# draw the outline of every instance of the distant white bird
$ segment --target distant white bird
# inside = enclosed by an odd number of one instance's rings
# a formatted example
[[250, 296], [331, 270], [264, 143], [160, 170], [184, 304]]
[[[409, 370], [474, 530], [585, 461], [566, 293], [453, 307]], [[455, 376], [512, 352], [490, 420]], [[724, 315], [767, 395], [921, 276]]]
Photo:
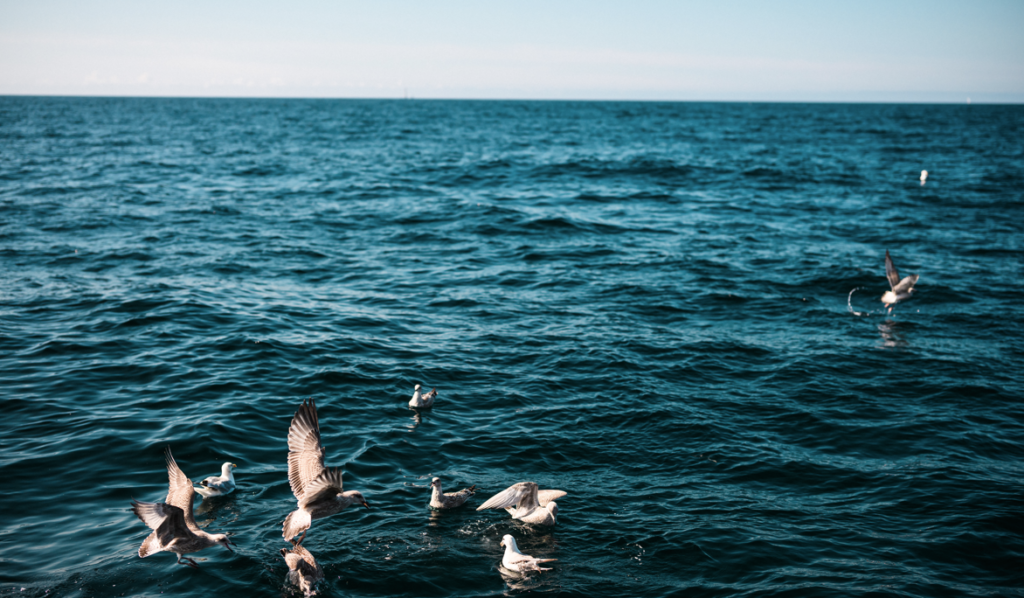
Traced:
[[298, 508], [287, 516], [283, 524], [283, 537], [288, 540], [301, 533], [296, 545], [302, 542], [313, 520], [326, 517], [337, 513], [352, 504], [361, 504], [365, 507], [370, 508], [360, 491], [342, 491], [342, 471], [338, 469], [326, 469], [324, 464], [325, 450], [322, 445], [315, 402], [310, 398], [307, 404], [305, 399], [293, 418], [288, 435], [289, 454], [288, 459], [288, 471], [291, 488], [298, 501]]
[[163, 551], [175, 553], [179, 564], [199, 568], [192, 558], [182, 559], [182, 555], [192, 553], [220, 544], [231, 552], [232, 543], [226, 534], [210, 534], [200, 529], [194, 520], [192, 504], [194, 497], [193, 484], [177, 465], [169, 447], [165, 451], [169, 481], [168, 495], [164, 503], [132, 501], [132, 509], [139, 519], [154, 531], [144, 540], [138, 551], [141, 558]]
[[434, 477], [431, 483], [432, 493], [430, 503], [430, 507], [437, 509], [449, 509], [461, 506], [471, 497], [475, 494], [475, 485], [464, 489], [458, 492], [443, 493], [440, 478]]
[[436, 389], [432, 389], [429, 393], [423, 394], [420, 393], [421, 385], [416, 384], [414, 390], [414, 394], [409, 402], [409, 406], [415, 408], [428, 408], [432, 406], [437, 395]]
[[922, 170], [921, 173], [920, 178], [920, 182], [922, 186], [925, 185], [927, 177], [928, 177], [928, 171], [926, 170]]
[[885, 260], [886, 268], [886, 274], [891, 290], [884, 293], [881, 299], [891, 314], [893, 305], [900, 301], [910, 298], [919, 276], [915, 274], [906, 277], [901, 280], [898, 272], [892, 261], [888, 250], [886, 250]]
[[561, 490], [540, 490], [535, 482], [520, 482], [493, 496], [480, 506], [477, 510], [504, 508], [514, 519], [520, 520], [525, 523], [554, 526], [557, 522], [558, 505], [553, 501], [568, 493]]
[[200, 482], [201, 487], [196, 487], [194, 490], [205, 498], [215, 497], [230, 494], [236, 487], [232, 469], [238, 467], [234, 464], [229, 462], [225, 462], [222, 467], [220, 476], [210, 476]]
[[322, 568], [315, 560], [312, 554], [301, 545], [295, 544], [291, 550], [282, 548], [280, 552], [289, 568], [288, 580], [299, 587], [308, 597], [317, 594], [314, 590], [316, 583], [322, 580], [324, 576]]
[[521, 572], [534, 571], [550, 571], [550, 568], [541, 568], [539, 564], [557, 561], [557, 559], [540, 559], [527, 555], [521, 553], [513, 536], [507, 534], [502, 537], [501, 546], [505, 546], [505, 552], [502, 561], [502, 566], [511, 571]]

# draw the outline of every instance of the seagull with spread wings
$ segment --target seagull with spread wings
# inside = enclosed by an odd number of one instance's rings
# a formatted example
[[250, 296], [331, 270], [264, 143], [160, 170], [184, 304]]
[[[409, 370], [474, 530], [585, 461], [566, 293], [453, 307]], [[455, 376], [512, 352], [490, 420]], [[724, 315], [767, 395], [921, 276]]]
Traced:
[[897, 302], [908, 299], [914, 291], [914, 286], [919, 279], [919, 275], [914, 274], [901, 279], [898, 271], [893, 263], [888, 250], [886, 250], [885, 260], [886, 270], [886, 274], [891, 290], [884, 293], [881, 300], [891, 313], [893, 307]]
[[342, 473], [340, 468], [328, 469], [324, 466], [325, 450], [322, 445], [315, 402], [312, 398], [303, 402], [293, 418], [288, 435], [289, 454], [288, 459], [288, 470], [291, 489], [298, 502], [298, 508], [287, 516], [283, 524], [283, 537], [289, 541], [299, 533], [303, 535], [293, 544], [297, 545], [302, 542], [313, 520], [330, 516], [353, 504], [360, 504], [369, 509], [369, 505], [359, 491], [342, 491]]
[[177, 465], [168, 446], [165, 452], [169, 479], [169, 490], [165, 503], [132, 501], [133, 512], [149, 527], [154, 530], [143, 542], [138, 551], [141, 558], [163, 551], [173, 552], [177, 555], [179, 564], [199, 568], [192, 558], [182, 559], [182, 555], [196, 552], [215, 545], [221, 545], [230, 551], [233, 544], [225, 534], [210, 534], [200, 529], [194, 520], [192, 504], [195, 494], [192, 482]]
[[520, 482], [495, 495], [476, 509], [479, 510], [504, 508], [514, 519], [518, 519], [526, 523], [542, 525], [555, 525], [557, 521], [558, 506], [555, 499], [565, 496], [567, 492], [560, 490], [540, 490], [535, 482]]

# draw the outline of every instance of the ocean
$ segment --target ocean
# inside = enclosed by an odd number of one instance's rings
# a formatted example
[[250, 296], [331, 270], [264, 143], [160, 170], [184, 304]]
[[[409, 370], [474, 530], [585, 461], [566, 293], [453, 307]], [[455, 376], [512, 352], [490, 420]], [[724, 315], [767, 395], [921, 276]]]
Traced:
[[[287, 426], [303, 399], [316, 399], [328, 466], [343, 468], [345, 489], [360, 490], [370, 503], [315, 522], [304, 543], [325, 569], [322, 596], [922, 596], [1024, 596], [1024, 106], [940, 105], [0, 97], [0, 596], [296, 596], [281, 556], [281, 521], [296, 506], [287, 477]], [[165, 446], [194, 483], [236, 462], [237, 491], [196, 505], [196, 519], [209, 532], [231, 532], [235, 553], [216, 547], [192, 555], [201, 568], [177, 566], [170, 552], [139, 559], [137, 549], [150, 530], [130, 511], [131, 500], [162, 501], [166, 495]], [[488, 497], [521, 480], [564, 491], [556, 527], [532, 528], [499, 511], [475, 511]], [[549, 572], [517, 578], [500, 570], [502, 535], [513, 534], [524, 553], [557, 560]], [[920, 274], [913, 297], [885, 311], [885, 250], [903, 275]], [[429, 482], [436, 475], [449, 491], [475, 484], [479, 493], [461, 510], [431, 512]], [[439, 391], [434, 409], [418, 412], [406, 406], [416, 383]]]

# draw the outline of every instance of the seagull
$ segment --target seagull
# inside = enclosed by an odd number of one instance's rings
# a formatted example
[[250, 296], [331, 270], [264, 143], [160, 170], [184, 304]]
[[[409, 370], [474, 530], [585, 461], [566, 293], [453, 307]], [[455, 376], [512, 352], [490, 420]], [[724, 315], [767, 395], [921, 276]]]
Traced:
[[927, 177], [928, 177], [928, 171], [926, 170], [922, 170], [921, 173], [920, 178], [920, 182], [922, 186], [925, 185]]
[[229, 462], [225, 462], [222, 467], [220, 476], [210, 476], [200, 482], [201, 487], [196, 487], [194, 490], [205, 498], [210, 498], [229, 494], [235, 490], [236, 486], [232, 470], [238, 466]]
[[901, 280], [898, 272], [892, 261], [888, 250], [886, 250], [885, 262], [887, 279], [892, 289], [884, 293], [881, 299], [891, 314], [893, 305], [900, 301], [910, 298], [919, 275], [915, 274], [906, 277]]
[[223, 546], [230, 551], [233, 544], [225, 534], [210, 534], [200, 529], [194, 520], [192, 505], [194, 494], [193, 484], [185, 475], [176, 463], [169, 447], [165, 450], [169, 479], [169, 490], [165, 503], [132, 501], [133, 512], [149, 527], [154, 530], [143, 542], [138, 551], [140, 559], [162, 551], [173, 552], [178, 556], [178, 564], [199, 568], [192, 558], [182, 559], [182, 555], [199, 551], [218, 544]]
[[436, 388], [425, 394], [420, 394], [421, 386], [422, 385], [416, 384], [414, 390], [414, 394], [409, 402], [409, 406], [415, 408], [431, 408], [437, 395]]
[[342, 472], [340, 468], [326, 469], [324, 465], [325, 451], [320, 442], [320, 433], [315, 402], [311, 397], [308, 402], [304, 400], [294, 417], [290, 426], [288, 437], [289, 452], [288, 459], [289, 478], [292, 491], [298, 501], [298, 509], [289, 514], [283, 524], [283, 537], [289, 541], [296, 535], [303, 533], [295, 545], [302, 542], [313, 520], [323, 518], [339, 512], [351, 504], [360, 504], [369, 509], [369, 505], [359, 491], [342, 491]]
[[554, 526], [557, 521], [558, 505], [552, 501], [568, 494], [561, 490], [538, 490], [538, 485], [533, 482], [520, 482], [495, 495], [476, 509], [479, 510], [504, 508], [515, 519], [519, 519], [525, 523]]
[[432, 493], [430, 503], [430, 507], [437, 509], [452, 509], [463, 505], [469, 498], [475, 494], [475, 485], [464, 489], [458, 492], [443, 493], [440, 478], [434, 477], [431, 483]]
[[527, 555], [521, 553], [513, 536], [507, 534], [503, 536], [500, 545], [505, 547], [505, 552], [502, 559], [502, 566], [509, 570], [518, 572], [537, 571], [550, 571], [550, 568], [543, 568], [538, 565], [544, 563], [557, 561], [557, 559], [540, 559]]
[[299, 587], [308, 597], [317, 594], [314, 590], [316, 583], [324, 578], [323, 570], [316, 562], [312, 554], [301, 545], [296, 544], [290, 551], [283, 547], [280, 552], [289, 568], [288, 580]]

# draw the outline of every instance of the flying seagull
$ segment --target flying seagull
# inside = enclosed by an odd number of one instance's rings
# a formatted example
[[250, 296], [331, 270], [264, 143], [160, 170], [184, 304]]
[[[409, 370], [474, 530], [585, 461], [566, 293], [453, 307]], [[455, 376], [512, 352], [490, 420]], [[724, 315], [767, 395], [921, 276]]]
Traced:
[[317, 594], [314, 590], [316, 583], [324, 578], [323, 570], [309, 551], [297, 543], [290, 550], [282, 548], [280, 552], [289, 568], [288, 580], [299, 587], [308, 597]]
[[289, 454], [288, 459], [288, 469], [291, 488], [298, 502], [298, 508], [287, 516], [283, 525], [283, 537], [290, 541], [295, 535], [302, 534], [296, 545], [301, 543], [313, 520], [336, 514], [351, 504], [361, 504], [365, 507], [370, 508], [360, 491], [342, 491], [342, 473], [340, 468], [326, 469], [324, 464], [325, 450], [322, 445], [315, 402], [311, 397], [307, 403], [305, 399], [293, 418], [288, 435]]
[[210, 498], [230, 494], [236, 487], [234, 476], [232, 470], [238, 466], [229, 462], [225, 462], [222, 467], [220, 476], [210, 476], [200, 482], [201, 486], [194, 490], [205, 498]]
[[568, 494], [561, 490], [539, 490], [537, 484], [533, 482], [520, 482], [493, 496], [480, 506], [476, 510], [504, 508], [514, 519], [518, 519], [526, 523], [544, 525], [555, 525], [557, 521], [558, 505], [552, 501]]
[[452, 509], [463, 505], [470, 497], [474, 495], [476, 486], [474, 485], [457, 492], [445, 493], [442, 490], [440, 478], [434, 477], [431, 482], [432, 494], [431, 493], [430, 507], [437, 509]]
[[436, 388], [425, 394], [421, 394], [421, 385], [415, 384], [414, 393], [409, 402], [409, 406], [415, 408], [431, 408], [437, 395]]
[[179, 564], [199, 568], [192, 558], [182, 559], [182, 555], [193, 553], [220, 544], [230, 551], [233, 544], [225, 534], [210, 534], [200, 529], [194, 519], [192, 505], [194, 494], [193, 483], [185, 475], [176, 463], [168, 446], [165, 453], [169, 478], [169, 490], [165, 503], [132, 501], [133, 512], [149, 527], [154, 530], [143, 542], [138, 551], [141, 558], [163, 551], [173, 552], [177, 555]]
[[893, 263], [888, 250], [886, 250], [885, 260], [886, 268], [886, 274], [891, 290], [884, 293], [881, 299], [891, 314], [893, 305], [900, 301], [908, 299], [914, 290], [914, 286], [920, 276], [916, 274], [905, 277], [901, 281], [898, 271]]
[[507, 534], [502, 537], [501, 546], [505, 546], [505, 552], [502, 559], [502, 566], [509, 570], [518, 572], [537, 571], [550, 571], [550, 568], [541, 568], [539, 564], [556, 561], [558, 559], [540, 559], [527, 555], [521, 553], [513, 536]]

